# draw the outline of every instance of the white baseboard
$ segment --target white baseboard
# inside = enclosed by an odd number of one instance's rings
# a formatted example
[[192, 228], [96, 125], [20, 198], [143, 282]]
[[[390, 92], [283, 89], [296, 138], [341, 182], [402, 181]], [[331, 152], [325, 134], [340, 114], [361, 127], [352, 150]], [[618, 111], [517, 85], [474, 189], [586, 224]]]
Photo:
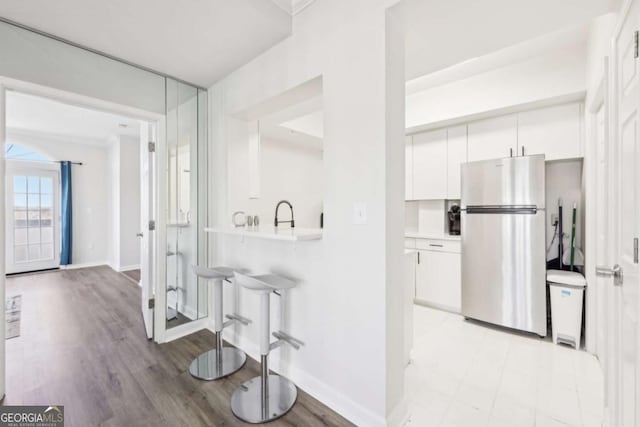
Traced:
[[127, 271], [136, 270], [140, 269], [140, 265], [138, 264], [134, 265], [122, 266], [121, 265], [118, 271], [120, 272], [124, 272]]
[[[363, 407], [341, 392], [333, 388], [307, 372], [297, 368], [286, 361], [280, 359], [279, 352], [275, 351], [269, 355], [270, 369], [285, 376], [291, 380], [301, 389], [356, 425], [376, 427], [385, 427], [389, 425], [395, 427], [400, 426], [403, 418], [408, 418], [407, 414], [399, 410], [397, 416], [400, 420], [397, 425], [390, 424], [382, 417]], [[235, 334], [229, 328], [224, 335], [224, 339], [241, 349], [255, 360], [260, 360], [260, 353], [259, 346], [246, 338]]]
[[165, 333], [164, 338], [160, 343], [164, 343], [172, 341], [197, 332], [204, 329], [209, 329], [210, 319], [205, 318], [198, 320], [192, 321], [172, 328], [166, 329]]
[[94, 267], [101, 266], [107, 266], [111, 267], [111, 266], [108, 262], [104, 261], [100, 262], [97, 262], [77, 263], [66, 265], [60, 265], [60, 269], [77, 269]]

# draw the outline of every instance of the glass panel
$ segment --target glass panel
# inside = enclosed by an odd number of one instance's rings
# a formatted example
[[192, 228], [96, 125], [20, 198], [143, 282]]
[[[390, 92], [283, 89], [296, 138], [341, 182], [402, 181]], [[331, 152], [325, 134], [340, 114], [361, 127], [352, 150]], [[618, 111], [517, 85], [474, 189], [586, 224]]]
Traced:
[[19, 209], [15, 209], [14, 212], [14, 227], [18, 228], [21, 227], [26, 227], [27, 225], [27, 212], [25, 208], [21, 208]]
[[28, 193], [33, 194], [38, 194], [40, 191], [40, 178], [37, 176], [29, 176], [27, 180], [28, 181], [27, 185], [27, 189]]
[[27, 195], [22, 193], [18, 193], [14, 194], [14, 205], [17, 209], [19, 207], [22, 208], [26, 208], [27, 204]]
[[33, 209], [38, 209], [40, 206], [40, 198], [38, 194], [28, 194], [27, 199], [28, 197], [28, 206], [30, 210]]
[[27, 238], [27, 229], [25, 228], [14, 229], [14, 245], [23, 245], [28, 243]]
[[44, 194], [40, 196], [40, 202], [42, 207], [53, 207], [53, 198], [51, 194]]
[[29, 210], [28, 213], [28, 226], [31, 227], [39, 227], [40, 225], [40, 211], [38, 210]]
[[41, 241], [44, 243], [53, 243], [54, 239], [53, 238], [53, 227], [45, 227], [41, 228]]
[[41, 258], [43, 259], [50, 260], [54, 258], [54, 248], [53, 244], [49, 243], [50, 244], [43, 244], [41, 247]]
[[41, 256], [40, 245], [29, 245], [28, 248], [28, 259], [31, 260], [36, 260], [40, 259]]
[[14, 176], [14, 193], [26, 193], [27, 191], [27, 183], [26, 176]]
[[167, 225], [167, 328], [208, 315], [207, 314], [207, 283], [198, 279], [193, 272], [191, 266], [195, 264], [203, 264], [206, 260], [206, 253], [199, 244], [201, 240], [198, 231], [198, 225], [203, 220], [206, 213], [205, 191], [206, 186], [198, 184], [207, 180], [201, 179], [200, 170], [204, 175], [206, 168], [198, 164], [206, 162], [205, 145], [206, 131], [206, 91], [199, 92], [196, 88], [167, 79], [167, 120], [166, 124], [167, 144], [167, 176], [168, 180], [167, 197], [168, 202]]
[[41, 177], [41, 185], [40, 192], [44, 194], [52, 194], [53, 190], [52, 185], [52, 179], [48, 177]]
[[25, 245], [21, 246], [15, 246], [14, 249], [14, 261], [17, 263], [26, 262], [28, 259], [28, 252], [27, 247], [28, 246]]
[[29, 228], [28, 231], [28, 243], [31, 244], [39, 244], [40, 242], [40, 228]]

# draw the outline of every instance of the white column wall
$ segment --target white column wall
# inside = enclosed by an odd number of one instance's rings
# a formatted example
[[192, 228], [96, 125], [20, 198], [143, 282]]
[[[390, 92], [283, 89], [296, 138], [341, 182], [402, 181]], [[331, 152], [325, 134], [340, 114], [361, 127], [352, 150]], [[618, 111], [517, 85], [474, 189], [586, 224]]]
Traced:
[[[320, 75], [323, 79], [324, 135], [324, 195], [325, 229], [322, 241], [295, 243], [236, 238], [232, 236], [212, 238], [211, 265], [223, 264], [248, 268], [255, 272], [274, 272], [296, 279], [300, 284], [282, 298], [272, 297], [271, 330], [282, 329], [305, 342], [305, 346], [297, 352], [285, 346], [271, 353], [271, 367], [290, 378], [306, 391], [359, 425], [385, 425], [401, 399], [403, 386], [401, 358], [393, 357], [394, 352], [402, 353], [402, 247], [404, 176], [404, 61], [401, 31], [389, 33], [386, 10], [394, 1], [369, 1], [325, 0], [314, 4], [294, 18], [294, 35], [210, 88], [211, 200], [211, 223], [228, 225], [235, 206], [228, 205], [229, 193], [235, 191], [227, 182], [229, 152], [248, 143], [248, 126], [232, 114], [245, 109]], [[258, 356], [258, 296], [240, 289], [236, 302], [239, 313], [255, 320], [249, 327], [236, 327], [225, 331], [225, 338], [240, 346], [254, 358]], [[353, 219], [354, 204], [365, 204], [368, 218], [366, 225], [355, 225]], [[232, 310], [234, 292], [225, 292], [225, 309]], [[273, 218], [261, 218], [263, 223], [270, 223]]]

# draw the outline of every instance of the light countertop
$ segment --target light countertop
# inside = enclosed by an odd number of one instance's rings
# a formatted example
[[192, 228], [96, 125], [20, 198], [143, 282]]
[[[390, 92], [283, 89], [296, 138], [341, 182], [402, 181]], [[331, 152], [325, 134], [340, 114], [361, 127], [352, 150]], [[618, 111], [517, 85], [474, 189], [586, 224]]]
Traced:
[[438, 240], [461, 241], [461, 235], [451, 235], [444, 233], [440, 233], [412, 231], [405, 231], [405, 237], [408, 238], [431, 239]]
[[272, 226], [247, 227], [215, 226], [205, 228], [204, 231], [206, 232], [255, 238], [288, 241], [300, 241], [321, 240], [323, 235], [323, 229], [299, 228], [276, 228]]

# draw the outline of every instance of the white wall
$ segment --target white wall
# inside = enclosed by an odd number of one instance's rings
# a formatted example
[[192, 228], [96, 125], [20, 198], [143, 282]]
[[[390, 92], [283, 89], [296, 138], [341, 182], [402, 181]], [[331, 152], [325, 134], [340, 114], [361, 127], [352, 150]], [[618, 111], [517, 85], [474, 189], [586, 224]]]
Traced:
[[[243, 210], [249, 215], [258, 215], [263, 226], [273, 226], [276, 204], [281, 200], [287, 200], [293, 204], [296, 227], [307, 228], [319, 228], [322, 209], [323, 183], [322, 179], [323, 169], [322, 151], [315, 146], [290, 141], [262, 138], [260, 150], [261, 160], [260, 174], [261, 190], [260, 198], [249, 200], [247, 196], [248, 176], [246, 168], [247, 156], [246, 150], [240, 150], [230, 153], [230, 164], [238, 166], [230, 168], [229, 205], [232, 211]], [[279, 218], [286, 220], [290, 218], [289, 208], [283, 204], [280, 209]]]
[[[273, 297], [273, 329], [282, 328], [306, 343], [298, 352], [284, 346], [271, 354], [271, 367], [289, 377], [301, 388], [358, 424], [372, 426], [396, 423], [407, 411], [402, 402], [403, 386], [403, 299], [397, 287], [403, 284], [404, 180], [404, 85], [402, 32], [398, 23], [385, 15], [386, 7], [395, 2], [375, 0], [364, 6], [361, 1], [325, 0], [313, 4], [294, 18], [294, 35], [210, 88], [210, 133], [211, 143], [212, 223], [227, 224], [234, 207], [230, 206], [227, 181], [233, 163], [227, 163], [237, 147], [248, 144], [248, 125], [232, 116], [322, 74], [323, 80], [324, 138], [323, 199], [326, 218], [323, 240], [299, 244], [228, 237], [211, 238], [212, 265], [221, 264], [242, 266], [256, 272], [272, 271], [297, 279], [299, 284], [282, 299]], [[255, 321], [250, 326], [225, 330], [225, 338], [245, 349], [253, 358], [258, 356], [258, 326]], [[248, 291], [239, 290], [237, 305], [240, 314], [256, 319], [259, 311], [257, 296]], [[368, 219], [365, 225], [354, 225], [353, 213], [356, 202], [366, 205]], [[226, 308], [233, 303], [232, 292], [226, 292]], [[284, 304], [284, 316], [278, 316], [279, 305]]]
[[583, 43], [576, 46], [486, 72], [461, 80], [415, 93], [407, 97], [406, 106], [406, 124], [407, 128], [481, 113], [578, 93], [586, 91], [585, 74], [586, 48]]
[[14, 132], [8, 130], [8, 140], [31, 148], [54, 160], [67, 160], [83, 162], [82, 166], [72, 165], [73, 217], [73, 249], [72, 260], [74, 265], [83, 264], [106, 263], [109, 257], [110, 223], [110, 208], [108, 195], [110, 190], [109, 179], [104, 178], [109, 176], [108, 151], [106, 147], [85, 144], [67, 143], [61, 140], [44, 138], [40, 136], [29, 135], [23, 132]]
[[140, 239], [135, 235], [141, 231], [140, 220], [140, 142], [138, 138], [124, 136], [120, 138], [120, 213], [120, 257], [119, 264], [121, 269], [139, 268], [140, 262]]
[[109, 251], [108, 264], [117, 271], [139, 268], [140, 262], [140, 245], [139, 238], [135, 236], [140, 230], [140, 151], [138, 138], [123, 136], [113, 136], [108, 139], [108, 162], [109, 176], [107, 180], [110, 211]]

